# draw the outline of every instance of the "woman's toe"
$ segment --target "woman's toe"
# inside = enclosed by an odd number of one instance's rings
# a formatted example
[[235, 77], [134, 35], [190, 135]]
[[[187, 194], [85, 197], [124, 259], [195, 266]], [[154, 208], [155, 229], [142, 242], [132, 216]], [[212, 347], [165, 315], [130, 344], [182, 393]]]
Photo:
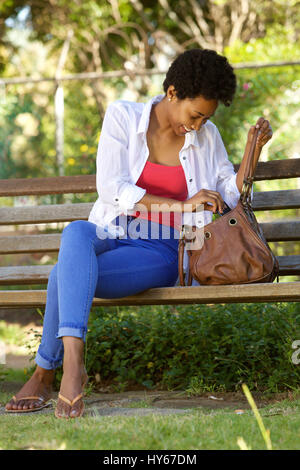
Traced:
[[64, 402], [63, 404], [59, 403], [57, 406], [56, 413], [57, 416], [61, 418], [69, 418], [68, 405], [66, 408]]
[[30, 402], [28, 405], [29, 408], [32, 409], [39, 407], [39, 403], [41, 402], [37, 401], [33, 401], [35, 402]]
[[70, 413], [70, 417], [73, 418], [77, 417], [80, 413], [80, 409], [75, 409], [73, 407]]
[[69, 418], [70, 413], [70, 409], [69, 405], [65, 404], [63, 406], [63, 416], [67, 418]]
[[25, 410], [28, 409], [29, 405], [28, 401], [23, 400], [21, 401], [20, 402], [20, 407], [22, 408], [19, 408]]

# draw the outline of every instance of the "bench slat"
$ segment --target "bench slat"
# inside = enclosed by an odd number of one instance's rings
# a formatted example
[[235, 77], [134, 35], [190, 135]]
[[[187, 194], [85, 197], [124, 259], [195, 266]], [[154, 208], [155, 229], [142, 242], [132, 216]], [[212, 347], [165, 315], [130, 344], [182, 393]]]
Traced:
[[[42, 195], [76, 193], [90, 193], [97, 192], [96, 187], [96, 174], [92, 175], [86, 175], [66, 176], [42, 178], [22, 178], [3, 180], [0, 181], [0, 196]], [[265, 162], [258, 162], [255, 175], [254, 180], [268, 180], [300, 177], [300, 157], [293, 159], [277, 160]], [[238, 171], [240, 164], [234, 164], [235, 173]]]
[[253, 197], [253, 201], [252, 206], [254, 211], [267, 210], [272, 210], [287, 209], [300, 208], [300, 188], [295, 190], [287, 190], [259, 192], [254, 192]]
[[[242, 287], [238, 285], [230, 286], [205, 286], [173, 287], [155, 288], [149, 289], [139, 294], [116, 299], [93, 299], [93, 306], [140, 305], [164, 305], [187, 304], [205, 304], [257, 302], [300, 301], [300, 280], [299, 282], [250, 284]], [[45, 307], [47, 290], [11, 291], [0, 291], [0, 306], [10, 308], [23, 307]]]
[[40, 235], [32, 235], [14, 236], [0, 237], [0, 254], [7, 254], [28, 253], [47, 252], [58, 251], [60, 246], [60, 242], [61, 234], [44, 234]]
[[276, 222], [261, 223], [260, 225], [263, 231], [265, 237], [267, 241], [296, 241], [300, 240], [300, 220], [284, 220], [286, 221]]
[[[46, 284], [50, 273], [54, 265], [36, 265], [34, 266], [22, 266], [0, 267], [0, 285], [37, 284]], [[300, 255], [291, 255], [289, 256], [281, 256], [277, 257], [280, 269], [280, 275], [300, 275]]]
[[36, 224], [37, 223], [65, 222], [83, 219], [87, 219], [94, 203], [77, 203], [75, 204], [57, 204], [40, 206], [18, 207], [10, 207], [0, 208], [0, 225]]
[[2, 180], [0, 182], [0, 196], [42, 195], [77, 193], [91, 193], [96, 192], [96, 174], [92, 175], [87, 175], [65, 176], [41, 178], [21, 178]]
[[0, 285], [7, 285], [30, 284], [47, 284], [50, 273], [54, 265], [34, 265], [32, 266], [20, 266], [0, 267]]
[[[59, 222], [66, 222], [76, 220], [87, 220], [94, 203], [75, 203], [73, 204], [58, 204], [37, 206], [21, 207], [8, 207], [0, 208], [0, 225], [29, 224]], [[261, 210], [272, 210], [283, 209], [300, 208], [300, 189], [295, 190], [288, 190], [261, 192], [255, 192], [253, 198], [253, 209], [258, 211]]]
[[[255, 173], [254, 181], [268, 180], [281, 179], [286, 179], [300, 177], [300, 158], [291, 158], [293, 159], [277, 160], [265, 162], [258, 162]], [[239, 168], [240, 164], [234, 166], [235, 172], [237, 172]]]
[[[0, 254], [48, 252], [58, 251], [60, 247], [60, 243], [61, 233], [56, 234], [41, 234], [33, 235], [11, 236], [6, 236], [0, 237]], [[300, 220], [291, 220], [291, 221], [260, 223], [261, 226], [267, 241], [295, 241], [300, 240]]]
[[277, 256], [277, 259], [279, 263], [280, 273], [281, 276], [288, 275], [300, 275], [300, 255], [290, 255], [288, 256]]

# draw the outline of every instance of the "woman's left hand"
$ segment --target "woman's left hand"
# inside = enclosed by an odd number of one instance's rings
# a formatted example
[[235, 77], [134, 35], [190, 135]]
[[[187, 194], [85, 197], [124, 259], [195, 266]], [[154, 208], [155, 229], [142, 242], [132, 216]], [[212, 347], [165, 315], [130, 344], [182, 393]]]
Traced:
[[[272, 138], [273, 133], [272, 128], [268, 120], [266, 120], [262, 117], [260, 117], [257, 121], [256, 125], [251, 127], [252, 129], [259, 128], [259, 131], [256, 145], [256, 149], [260, 149], [261, 150], [264, 145]], [[252, 130], [251, 134], [249, 131], [249, 134], [253, 135]]]

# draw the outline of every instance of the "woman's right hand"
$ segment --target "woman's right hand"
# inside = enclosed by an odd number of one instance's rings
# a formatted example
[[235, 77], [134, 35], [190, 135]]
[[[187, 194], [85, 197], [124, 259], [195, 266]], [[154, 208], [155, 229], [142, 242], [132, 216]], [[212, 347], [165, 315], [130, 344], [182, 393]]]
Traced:
[[196, 205], [204, 204], [204, 210], [212, 211], [215, 214], [218, 210], [221, 214], [223, 212], [224, 204], [222, 197], [219, 192], [205, 189], [201, 189], [200, 191], [190, 198], [182, 202], [183, 204], [183, 210], [186, 212], [196, 212]]

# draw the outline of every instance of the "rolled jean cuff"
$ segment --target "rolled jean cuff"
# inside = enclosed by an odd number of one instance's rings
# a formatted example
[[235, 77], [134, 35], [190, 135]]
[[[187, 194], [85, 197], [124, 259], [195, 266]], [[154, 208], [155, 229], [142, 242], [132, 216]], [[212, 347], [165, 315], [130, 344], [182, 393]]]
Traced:
[[52, 370], [62, 365], [62, 359], [60, 359], [56, 361], [50, 361], [46, 359], [38, 352], [37, 353], [35, 359], [36, 364], [41, 367], [47, 370]]
[[56, 338], [58, 338], [58, 339], [64, 336], [71, 336], [81, 338], [85, 342], [87, 333], [85, 329], [85, 328], [64, 327], [60, 327], [57, 334], [56, 333]]

